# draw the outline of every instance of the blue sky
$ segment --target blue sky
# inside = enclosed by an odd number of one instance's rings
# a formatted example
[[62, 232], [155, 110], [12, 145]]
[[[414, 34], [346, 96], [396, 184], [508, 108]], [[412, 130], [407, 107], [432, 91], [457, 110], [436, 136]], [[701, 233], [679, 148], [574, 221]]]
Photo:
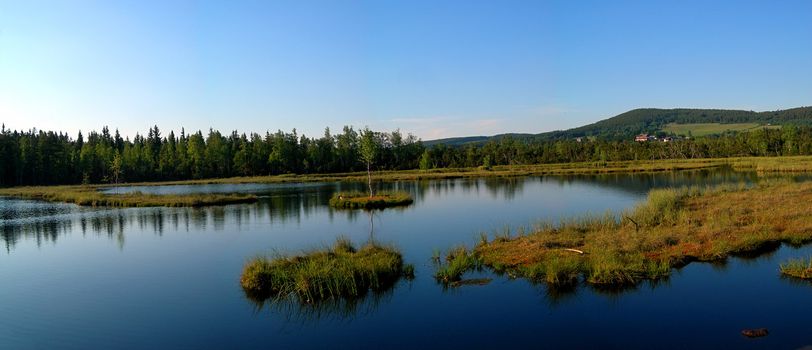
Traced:
[[639, 107], [702, 107], [769, 110], [812, 105], [812, 1], [352, 1], [14, 1], [0, 0], [0, 120], [13, 129], [85, 131], [107, 125], [131, 136], [156, 124], [163, 130], [205, 130], [209, 128], [258, 132], [296, 129], [310, 136], [320, 136], [325, 126], [337, 131], [344, 125], [410, 132], [424, 139], [509, 132], [540, 132], [579, 126]]

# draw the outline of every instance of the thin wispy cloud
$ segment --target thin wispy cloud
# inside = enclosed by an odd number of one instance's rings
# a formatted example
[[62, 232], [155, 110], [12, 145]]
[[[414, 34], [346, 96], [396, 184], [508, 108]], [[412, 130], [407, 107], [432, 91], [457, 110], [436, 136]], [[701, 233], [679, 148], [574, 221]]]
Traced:
[[504, 118], [485, 118], [475, 119], [459, 116], [429, 116], [427, 117], [402, 117], [390, 119], [380, 127], [392, 129], [393, 128], [399, 128], [404, 131], [408, 132], [427, 140], [442, 138], [478, 135], [492, 135], [506, 132], [509, 128]]

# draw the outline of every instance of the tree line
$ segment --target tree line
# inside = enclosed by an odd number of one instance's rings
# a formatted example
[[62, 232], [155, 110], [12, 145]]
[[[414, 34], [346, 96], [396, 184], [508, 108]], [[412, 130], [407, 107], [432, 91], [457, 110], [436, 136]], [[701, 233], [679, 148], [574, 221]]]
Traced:
[[90, 132], [86, 137], [80, 132], [75, 139], [62, 132], [31, 130], [25, 132], [8, 130], [3, 126], [0, 136], [0, 186], [94, 183], [177, 180], [259, 175], [350, 172], [366, 170], [366, 164], [359, 157], [361, 133], [368, 132], [376, 147], [374, 162], [376, 169], [396, 170], [416, 168], [418, 159], [424, 150], [422, 143], [413, 135], [403, 135], [400, 131], [386, 132], [374, 132], [367, 129], [358, 131], [346, 125], [341, 134], [332, 135], [328, 127], [321, 138], [309, 138], [295, 131], [258, 134], [240, 134], [235, 131], [226, 136], [213, 129], [204, 135], [201, 131], [189, 134], [182, 130], [178, 136], [172, 130], [165, 136], [157, 126], [150, 129], [146, 136], [137, 135], [131, 140], [122, 138], [117, 130], [112, 135], [106, 126], [99, 132]]
[[553, 163], [756, 156], [812, 155], [812, 126], [785, 126], [779, 129], [764, 129], [670, 142], [640, 142], [593, 139], [532, 140], [504, 137], [477, 145], [451, 146], [440, 144], [427, 147], [413, 135], [403, 135], [400, 131], [376, 132], [368, 129], [360, 130], [345, 126], [341, 133], [333, 135], [328, 128], [320, 138], [309, 138], [294, 131], [259, 134], [240, 134], [236, 132], [226, 135], [212, 129], [205, 135], [200, 131], [188, 135], [183, 129], [178, 136], [172, 130], [164, 136], [156, 125], [145, 136], [137, 135], [131, 140], [122, 138], [116, 130], [112, 135], [106, 126], [99, 132], [90, 132], [86, 137], [81, 133], [74, 139], [65, 133], [39, 130], [13, 131], [3, 127], [0, 136], [0, 186], [69, 184], [175, 180], [283, 174], [333, 173], [372, 170], [397, 170]]

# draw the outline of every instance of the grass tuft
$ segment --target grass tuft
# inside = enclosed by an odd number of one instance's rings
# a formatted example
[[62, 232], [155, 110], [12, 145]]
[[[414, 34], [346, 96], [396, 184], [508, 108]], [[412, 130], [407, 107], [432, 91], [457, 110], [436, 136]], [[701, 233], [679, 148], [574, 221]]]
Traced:
[[482, 264], [480, 258], [464, 247], [460, 246], [451, 250], [447, 253], [443, 262], [438, 261], [434, 278], [444, 284], [461, 281], [463, 274], [468, 271], [480, 268]]
[[409, 265], [404, 268], [401, 254], [392, 247], [369, 243], [357, 249], [345, 238], [339, 238], [332, 248], [312, 251], [306, 254], [287, 257], [281, 256], [276, 258], [258, 257], [251, 260], [245, 265], [240, 280], [240, 284], [248, 295], [254, 299], [281, 298], [296, 296], [302, 301], [310, 303], [332, 298], [350, 298], [363, 296], [370, 290], [381, 290], [390, 288], [402, 275], [414, 275], [414, 267]]
[[804, 258], [792, 259], [784, 263], [780, 264], [780, 270], [782, 274], [793, 277], [803, 279], [812, 279], [812, 257], [808, 258]]

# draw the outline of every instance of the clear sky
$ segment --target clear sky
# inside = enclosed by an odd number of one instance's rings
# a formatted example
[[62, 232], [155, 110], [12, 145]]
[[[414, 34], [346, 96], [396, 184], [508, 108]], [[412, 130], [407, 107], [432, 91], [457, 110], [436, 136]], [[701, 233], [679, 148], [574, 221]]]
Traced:
[[13, 129], [85, 131], [107, 125], [131, 136], [156, 124], [163, 130], [231, 130], [263, 132], [296, 128], [309, 136], [320, 136], [327, 125], [336, 132], [345, 124], [382, 130], [400, 129], [425, 139], [510, 132], [540, 132], [579, 126], [639, 107], [702, 107], [771, 110], [812, 105], [812, 1], [683, 1], [479, 1], [473, 0], [335, 1], [80, 1], [0, 0], [0, 120]]

